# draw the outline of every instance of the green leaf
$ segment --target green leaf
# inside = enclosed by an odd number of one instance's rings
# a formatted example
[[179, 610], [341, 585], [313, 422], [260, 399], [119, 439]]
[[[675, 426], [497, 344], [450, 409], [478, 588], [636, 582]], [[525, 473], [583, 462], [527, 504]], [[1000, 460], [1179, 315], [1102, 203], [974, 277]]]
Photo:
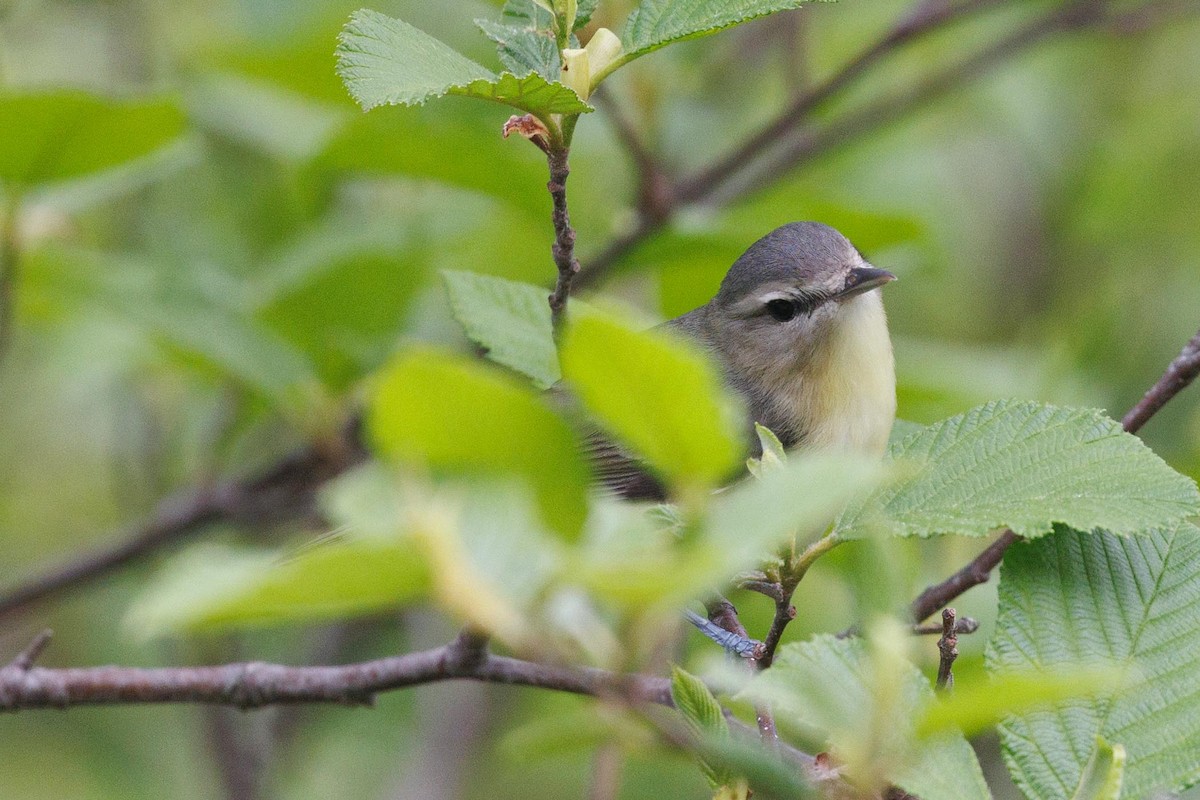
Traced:
[[408, 540], [368, 538], [340, 538], [317, 544], [292, 556], [236, 549], [214, 544], [203, 544], [181, 554], [152, 583], [126, 615], [125, 627], [140, 637], [182, 632], [272, 625], [337, 618], [395, 608], [427, 595], [431, 584], [428, 568], [418, 548]]
[[700, 679], [677, 666], [672, 666], [671, 694], [672, 701], [696, 733], [727, 735], [729, 731], [727, 722], [720, 705], [711, 691]]
[[496, 135], [497, 122], [491, 109], [475, 104], [461, 104], [451, 109], [435, 104], [420, 109], [380, 108], [370, 114], [354, 116], [331, 140], [313, 164], [314, 168], [333, 172], [385, 176], [401, 175], [427, 179], [481, 193], [525, 211], [542, 223], [546, 208], [545, 192], [531, 190], [545, 185], [546, 162]]
[[863, 763], [880, 777], [925, 800], [984, 800], [991, 798], [974, 754], [962, 734], [952, 730], [922, 738], [913, 733], [913, 721], [936, 699], [928, 680], [909, 662], [889, 659], [882, 666], [861, 638], [842, 639], [825, 634], [807, 642], [787, 645], [779, 649], [771, 669], [758, 674], [738, 698], [772, 704], [778, 724], [827, 742], [836, 758], [853, 770], [852, 764]]
[[[672, 666], [671, 695], [673, 703], [697, 738], [724, 738], [729, 736], [728, 725], [720, 705], [710, 690], [700, 679], [677, 666]], [[701, 769], [714, 788], [730, 783], [733, 777], [727, 770], [711, 764], [703, 758], [698, 758]]]
[[599, 0], [578, 0], [575, 22], [574, 23], [574, 30], [578, 30], [587, 25], [594, 13], [598, 5]]
[[421, 105], [430, 99], [452, 94], [497, 101], [539, 116], [591, 112], [593, 108], [585, 103], [569, 88], [559, 83], [553, 83], [533, 72], [520, 78], [512, 73], [495, 74], [436, 39], [404, 22], [370, 10], [355, 11], [338, 38], [338, 71], [351, 94], [366, 111], [380, 105]]
[[1096, 746], [1085, 770], [1079, 786], [1071, 800], [1119, 800], [1121, 793], [1124, 771], [1128, 756], [1123, 746], [1119, 744], [1111, 745], [1102, 737], [1097, 737]]
[[754, 426], [762, 453], [760, 457], [747, 459], [747, 468], [755, 478], [761, 478], [765, 472], [782, 466], [787, 460], [787, 455], [782, 444], [776, 435], [769, 429], [755, 421]]
[[530, 377], [538, 388], [546, 389], [560, 379], [557, 349], [554, 343], [550, 310], [545, 289], [527, 284], [468, 272], [442, 270], [454, 317], [462, 324], [468, 337], [486, 351], [487, 357]]
[[563, 374], [587, 409], [612, 433], [634, 449], [653, 469], [675, 485], [714, 486], [732, 475], [744, 451], [740, 435], [741, 415], [713, 365], [694, 345], [662, 329], [640, 333], [625, 323], [592, 312], [576, 316], [566, 330], [560, 351]]
[[1123, 668], [1126, 679], [1120, 687], [1091, 698], [1067, 702], [1048, 710], [1020, 714], [1006, 721], [1000, 731], [1011, 774], [1029, 798], [1070, 797], [1081, 783], [1097, 737], [1123, 745], [1128, 755], [1122, 797], [1134, 800], [1179, 791], [1200, 779], [1200, 529], [1188, 523], [1176, 529], [1132, 538], [1062, 529], [1037, 541], [1016, 544], [1006, 553], [999, 590], [999, 616], [986, 659], [990, 670], [1069, 669], [1103, 660]]
[[535, 492], [544, 522], [563, 536], [577, 536], [586, 515], [587, 474], [572, 430], [531, 391], [484, 365], [445, 352], [414, 348], [400, 355], [380, 376], [367, 411], [371, 439], [382, 453], [398, 461], [423, 464], [440, 471], [502, 477], [514, 474], [524, 479]]
[[849, 501], [868, 492], [877, 485], [885, 471], [879, 463], [870, 458], [836, 454], [799, 452], [793, 454], [777, 468], [765, 471], [761, 478], [742, 481], [713, 499], [711, 510], [704, 524], [704, 542], [719, 554], [727, 575], [736, 570], [750, 567], [767, 556], [791, 535], [800, 547], [820, 536]]
[[550, 82], [558, 81], [561, 69], [561, 58], [554, 39], [550, 36], [534, 30], [506, 25], [488, 20], [476, 20], [477, 25], [489, 39], [496, 43], [500, 60], [512, 73], [523, 74], [532, 70]]
[[39, 185], [83, 177], [122, 165], [152, 153], [178, 137], [184, 131], [184, 116], [176, 103], [164, 100], [115, 100], [75, 91], [56, 91], [34, 94], [9, 94], [0, 96], [0, 182], [22, 190]]
[[1024, 538], [1041, 537], [1058, 522], [1082, 530], [1107, 529], [1119, 534], [1133, 534], [1155, 527], [1169, 527], [1200, 510], [1200, 493], [1192, 480], [1174, 471], [1135, 437], [1122, 431], [1119, 424], [1095, 410], [1056, 407], [1032, 402], [1006, 400], [992, 402], [930, 426], [895, 443], [889, 454], [897, 461], [912, 462], [914, 471], [908, 479], [884, 489], [838, 522], [839, 536], [861, 535], [864, 524], [878, 524], [893, 535], [930, 535], [946, 533], [980, 536], [1005, 525]]
[[800, 7], [810, 0], [644, 0], [629, 16], [621, 36], [625, 53], [618, 62], [622, 64], [672, 43], [705, 36], [750, 20], [781, 11]]

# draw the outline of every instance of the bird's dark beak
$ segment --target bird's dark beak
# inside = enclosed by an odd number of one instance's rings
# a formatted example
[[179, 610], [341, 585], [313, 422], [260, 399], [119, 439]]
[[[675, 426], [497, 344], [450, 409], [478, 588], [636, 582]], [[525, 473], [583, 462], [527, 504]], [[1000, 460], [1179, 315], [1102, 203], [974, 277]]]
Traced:
[[857, 267], [850, 270], [847, 276], [844, 288], [835, 296], [841, 301], [879, 287], [896, 279], [895, 275], [889, 271], [870, 267]]

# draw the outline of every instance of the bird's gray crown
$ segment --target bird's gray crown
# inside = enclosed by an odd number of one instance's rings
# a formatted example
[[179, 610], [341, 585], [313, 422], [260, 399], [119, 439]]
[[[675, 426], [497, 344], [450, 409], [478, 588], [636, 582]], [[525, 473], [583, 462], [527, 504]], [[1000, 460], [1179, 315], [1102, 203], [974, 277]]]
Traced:
[[817, 222], [795, 222], [780, 227], [762, 237], [747, 249], [730, 268], [721, 285], [717, 300], [722, 305], [734, 304], [766, 285], [783, 283], [798, 286], [823, 283], [831, 274], [845, 270], [857, 264], [861, 258], [854, 246], [836, 229]]

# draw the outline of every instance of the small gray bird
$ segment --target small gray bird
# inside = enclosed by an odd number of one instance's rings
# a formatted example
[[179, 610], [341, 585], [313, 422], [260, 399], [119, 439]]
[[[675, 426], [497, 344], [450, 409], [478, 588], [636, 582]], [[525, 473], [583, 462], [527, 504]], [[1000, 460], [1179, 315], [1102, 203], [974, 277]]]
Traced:
[[[874, 290], [895, 279], [893, 273], [872, 267], [843, 235], [831, 227], [815, 222], [798, 222], [782, 226], [755, 242], [731, 267], [712, 301], [665, 324], [700, 344], [716, 358], [728, 384], [743, 396], [750, 419], [771, 429], [786, 447], [844, 450], [883, 455], [896, 411], [894, 360], [880, 293]], [[663, 486], [627, 453], [601, 436], [592, 436], [588, 447], [600, 482], [628, 499], [663, 499]], [[757, 437], [751, 437], [751, 451], [758, 451]]]

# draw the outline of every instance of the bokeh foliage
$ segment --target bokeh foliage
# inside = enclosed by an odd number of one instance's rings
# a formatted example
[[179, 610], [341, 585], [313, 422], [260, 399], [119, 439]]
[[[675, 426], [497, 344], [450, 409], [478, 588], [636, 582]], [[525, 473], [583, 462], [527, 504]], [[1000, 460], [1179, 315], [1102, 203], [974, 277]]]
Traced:
[[[57, 162], [32, 181], [26, 163], [4, 161], [6, 201], [21, 177], [23, 257], [16, 344], [1, 371], [0, 535], [9, 555], [0, 576], [15, 580], [46, 560], [103, 541], [109, 525], [138, 515], [169, 489], [267, 463], [300, 441], [336, 431], [367, 377], [404, 341], [469, 347], [450, 313], [439, 270], [465, 270], [545, 284], [551, 275], [544, 164], [536, 149], [498, 136], [505, 110], [454, 99], [419, 110], [357, 111], [333, 74], [333, 37], [357, 3], [175, 2], [158, 6], [115, 0], [103, 3], [31, 2], [0, 6], [0, 62], [9, 110], [32, 92], [88, 91], [71, 129], [85, 140], [99, 127], [127, 150], [85, 149], [94, 163]], [[897, 341], [901, 416], [929, 423], [1002, 395], [1102, 407], [1119, 416], [1194, 331], [1200, 300], [1197, 186], [1200, 182], [1200, 29], [1191, 21], [1142, 38], [1073, 37], [1051, 44], [913, 118], [791, 174], [729, 208], [694, 210], [624, 263], [611, 287], [651, 313], [678, 314], [710, 296], [729, 262], [754, 238], [786, 220], [814, 217], [838, 226], [875, 261], [903, 276], [886, 296]], [[610, 81], [668, 166], [699, 166], [786, 100], [807, 76], [829, 72], [892, 22], [906, 3], [842, 1], [647, 57]], [[6, 766], [0, 789], [17, 797], [217, 797], [210, 766], [187, 755], [203, 748], [202, 716], [191, 708], [0, 719]], [[419, 746], [403, 743], [436, 712], [412, 696], [392, 696], [376, 716], [315, 712], [292, 757], [271, 775], [282, 793], [382, 795], [393, 781], [397, 751], [420, 763]], [[571, 206], [585, 257], [623, 227], [636, 176], [600, 113], [579, 128], [572, 157]], [[51, 661], [86, 663], [169, 661], [179, 653], [117, 637], [117, 618], [149, 573], [140, 570], [81, 595], [47, 617], [60, 634]], [[588, 769], [585, 750], [551, 753], [531, 775], [509, 751], [488, 741], [467, 777], [467, 794], [579, 795]], [[375, 3], [495, 69], [493, 47], [472, 28], [474, 18], [498, 16], [488, 3]], [[837, 554], [800, 592], [805, 613], [790, 636], [849, 623], [845, 580], [853, 556]], [[937, 61], [973, 49], [999, 21], [990, 19], [964, 35], [939, 37], [904, 55], [845, 102], [894, 88]], [[1148, 442], [1173, 465], [1200, 475], [1200, 410], [1187, 401], [1168, 408], [1145, 433]], [[695, 796], [704, 786], [689, 764], [641, 753], [629, 767], [626, 797]], [[970, 542], [960, 551], [904, 545], [903, 588], [919, 588], [975, 551]], [[494, 714], [528, 721], [575, 708], [579, 700], [496, 694]], [[306, 660], [310, 644], [273, 632], [241, 641], [253, 655]], [[360, 657], [414, 646], [382, 628], [346, 651]], [[762, 628], [770, 610], [749, 597], [738, 601], [748, 623]], [[615, 28], [630, 3], [610, 2], [598, 11], [598, 22]], [[76, 175], [137, 154], [144, 145], [149, 157], [79, 181]], [[51, 748], [70, 766], [47, 778], [42, 759]], [[137, 114], [135, 134], [120, 135], [121, 109]], [[418, 617], [409, 635], [415, 639], [438, 624]], [[286, 531], [269, 542], [303, 541], [309, 531]], [[108, 118], [91, 96], [118, 97]], [[989, 608], [987, 596], [964, 602], [966, 612]], [[983, 639], [962, 643], [968, 666]], [[222, 537], [240, 548], [246, 532], [230, 530]]]

